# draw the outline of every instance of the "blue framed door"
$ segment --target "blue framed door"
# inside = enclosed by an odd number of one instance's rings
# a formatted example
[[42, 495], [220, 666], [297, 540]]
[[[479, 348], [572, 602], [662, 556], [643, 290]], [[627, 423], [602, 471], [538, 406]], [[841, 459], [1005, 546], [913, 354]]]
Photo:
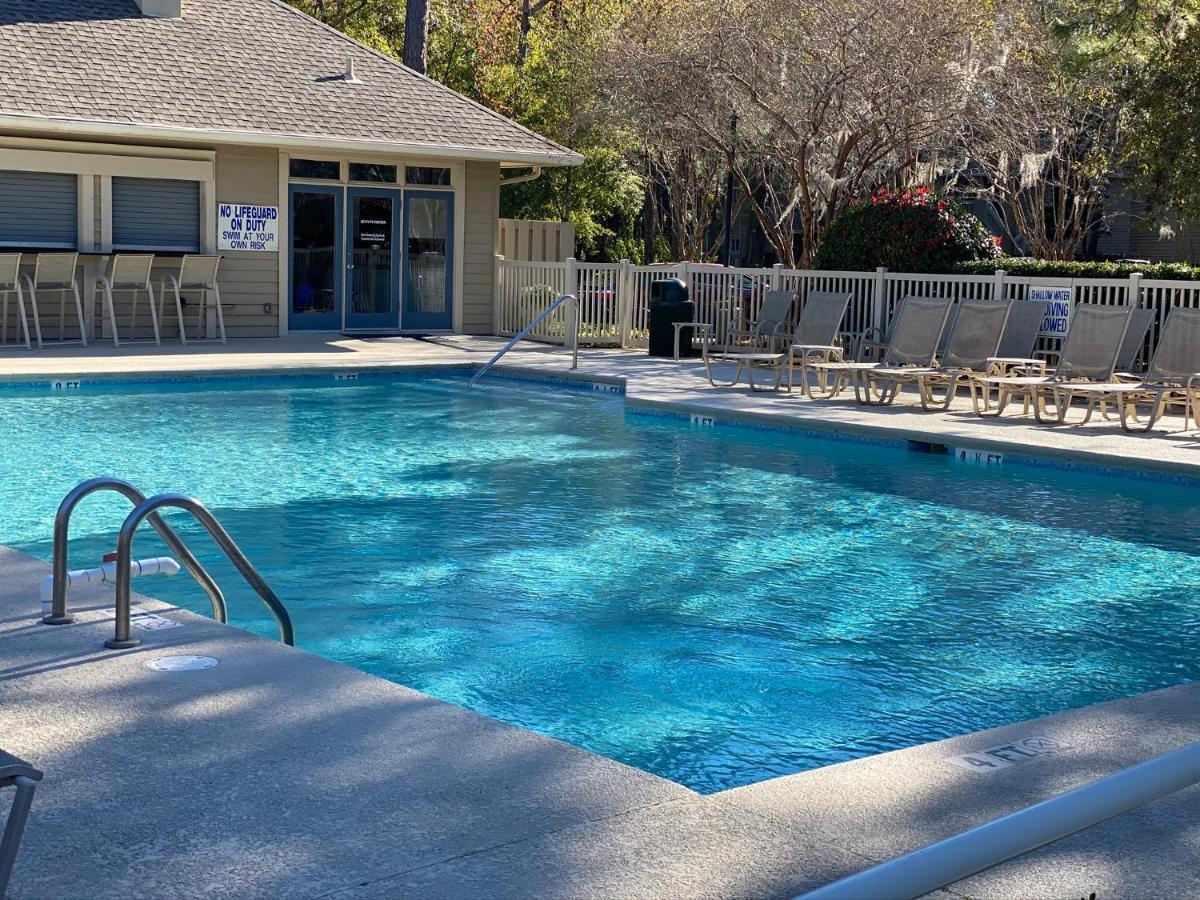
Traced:
[[288, 330], [340, 330], [342, 326], [343, 256], [343, 191], [341, 187], [296, 184], [289, 187], [289, 299]]
[[451, 330], [453, 326], [454, 215], [454, 194], [449, 191], [405, 191], [403, 248], [404, 294], [401, 328], [406, 331], [423, 330]]
[[400, 190], [369, 188], [350, 188], [347, 192], [347, 215], [348, 253], [346, 261], [347, 298], [345, 324], [345, 330], [396, 330], [399, 326], [400, 267], [401, 258], [399, 237], [401, 196]]

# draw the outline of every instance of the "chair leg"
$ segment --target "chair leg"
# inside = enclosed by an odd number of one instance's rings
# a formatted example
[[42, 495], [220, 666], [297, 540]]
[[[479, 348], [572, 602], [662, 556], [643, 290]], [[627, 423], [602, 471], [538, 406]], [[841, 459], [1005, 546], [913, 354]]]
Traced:
[[159, 316], [156, 307], [156, 300], [153, 289], [152, 282], [148, 279], [144, 287], [148, 297], [148, 302], [155, 346], [161, 346], [161, 334]]
[[77, 281], [73, 279], [71, 283], [71, 289], [75, 305], [76, 313], [81, 335], [81, 346], [87, 347], [88, 343], [86, 328], [86, 321], [84, 313], [81, 292]]
[[226, 337], [221, 298], [218, 284], [214, 283], [211, 288], [214, 298], [216, 306], [216, 318], [219, 340], [221, 344], [226, 344]]
[[30, 281], [29, 285], [31, 302], [31, 309], [34, 326], [34, 331], [38, 350], [45, 348], [40, 324], [39, 305], [35, 287]]
[[112, 333], [113, 343], [114, 347], [119, 347], [118, 323], [115, 314], [115, 308], [112, 287], [106, 282], [103, 290], [104, 314], [108, 319]]
[[19, 777], [15, 779], [16, 795], [11, 806], [3, 836], [0, 840], [0, 897], [5, 897], [32, 803], [36, 784], [31, 778]]
[[174, 295], [176, 311], [178, 322], [180, 341], [182, 345], [187, 345], [186, 327], [183, 310], [182, 299], [179, 286], [177, 282], [172, 281], [171, 286]]

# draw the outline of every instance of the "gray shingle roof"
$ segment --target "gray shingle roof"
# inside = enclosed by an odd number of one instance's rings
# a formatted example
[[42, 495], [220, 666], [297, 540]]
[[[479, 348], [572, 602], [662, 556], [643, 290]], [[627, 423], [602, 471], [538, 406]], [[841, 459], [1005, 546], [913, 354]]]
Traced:
[[[398, 144], [431, 154], [570, 164], [579, 160], [572, 152], [292, 9], [280, 0], [185, 0], [182, 19], [144, 18], [133, 0], [0, 0], [0, 128], [6, 115], [146, 127], [159, 127], [331, 141]], [[340, 79], [351, 57], [359, 84]]]

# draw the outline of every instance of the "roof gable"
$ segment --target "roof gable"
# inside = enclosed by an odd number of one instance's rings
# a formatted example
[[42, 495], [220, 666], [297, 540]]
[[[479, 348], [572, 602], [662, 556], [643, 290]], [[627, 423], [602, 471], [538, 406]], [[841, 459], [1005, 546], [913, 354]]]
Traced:
[[[144, 128], [161, 128], [257, 137], [280, 136], [323, 142], [394, 144], [410, 152], [427, 150], [429, 154], [570, 165], [580, 160], [574, 153], [327, 27], [279, 0], [185, 0], [182, 18], [143, 17], [134, 0], [4, 0], [0, 5], [0, 117], [32, 117]], [[352, 59], [357, 82], [341, 78]]]

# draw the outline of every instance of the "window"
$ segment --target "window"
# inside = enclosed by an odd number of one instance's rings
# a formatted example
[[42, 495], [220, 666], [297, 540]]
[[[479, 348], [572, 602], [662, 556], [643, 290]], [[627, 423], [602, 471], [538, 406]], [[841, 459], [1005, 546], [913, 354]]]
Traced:
[[77, 175], [70, 174], [0, 171], [0, 245], [12, 247], [59, 248], [75, 248], [77, 239]]
[[118, 249], [145, 249], [192, 252], [200, 249], [200, 191], [198, 181], [112, 177], [112, 245]]
[[301, 159], [289, 159], [289, 173], [292, 178], [340, 180], [340, 163], [336, 161]]
[[408, 184], [425, 185], [440, 185], [449, 186], [451, 182], [451, 170], [447, 168], [422, 167], [408, 166], [406, 170], [406, 180]]
[[397, 167], [393, 165], [388, 165], [357, 163], [351, 162], [349, 166], [349, 176], [351, 181], [366, 182], [397, 183]]

